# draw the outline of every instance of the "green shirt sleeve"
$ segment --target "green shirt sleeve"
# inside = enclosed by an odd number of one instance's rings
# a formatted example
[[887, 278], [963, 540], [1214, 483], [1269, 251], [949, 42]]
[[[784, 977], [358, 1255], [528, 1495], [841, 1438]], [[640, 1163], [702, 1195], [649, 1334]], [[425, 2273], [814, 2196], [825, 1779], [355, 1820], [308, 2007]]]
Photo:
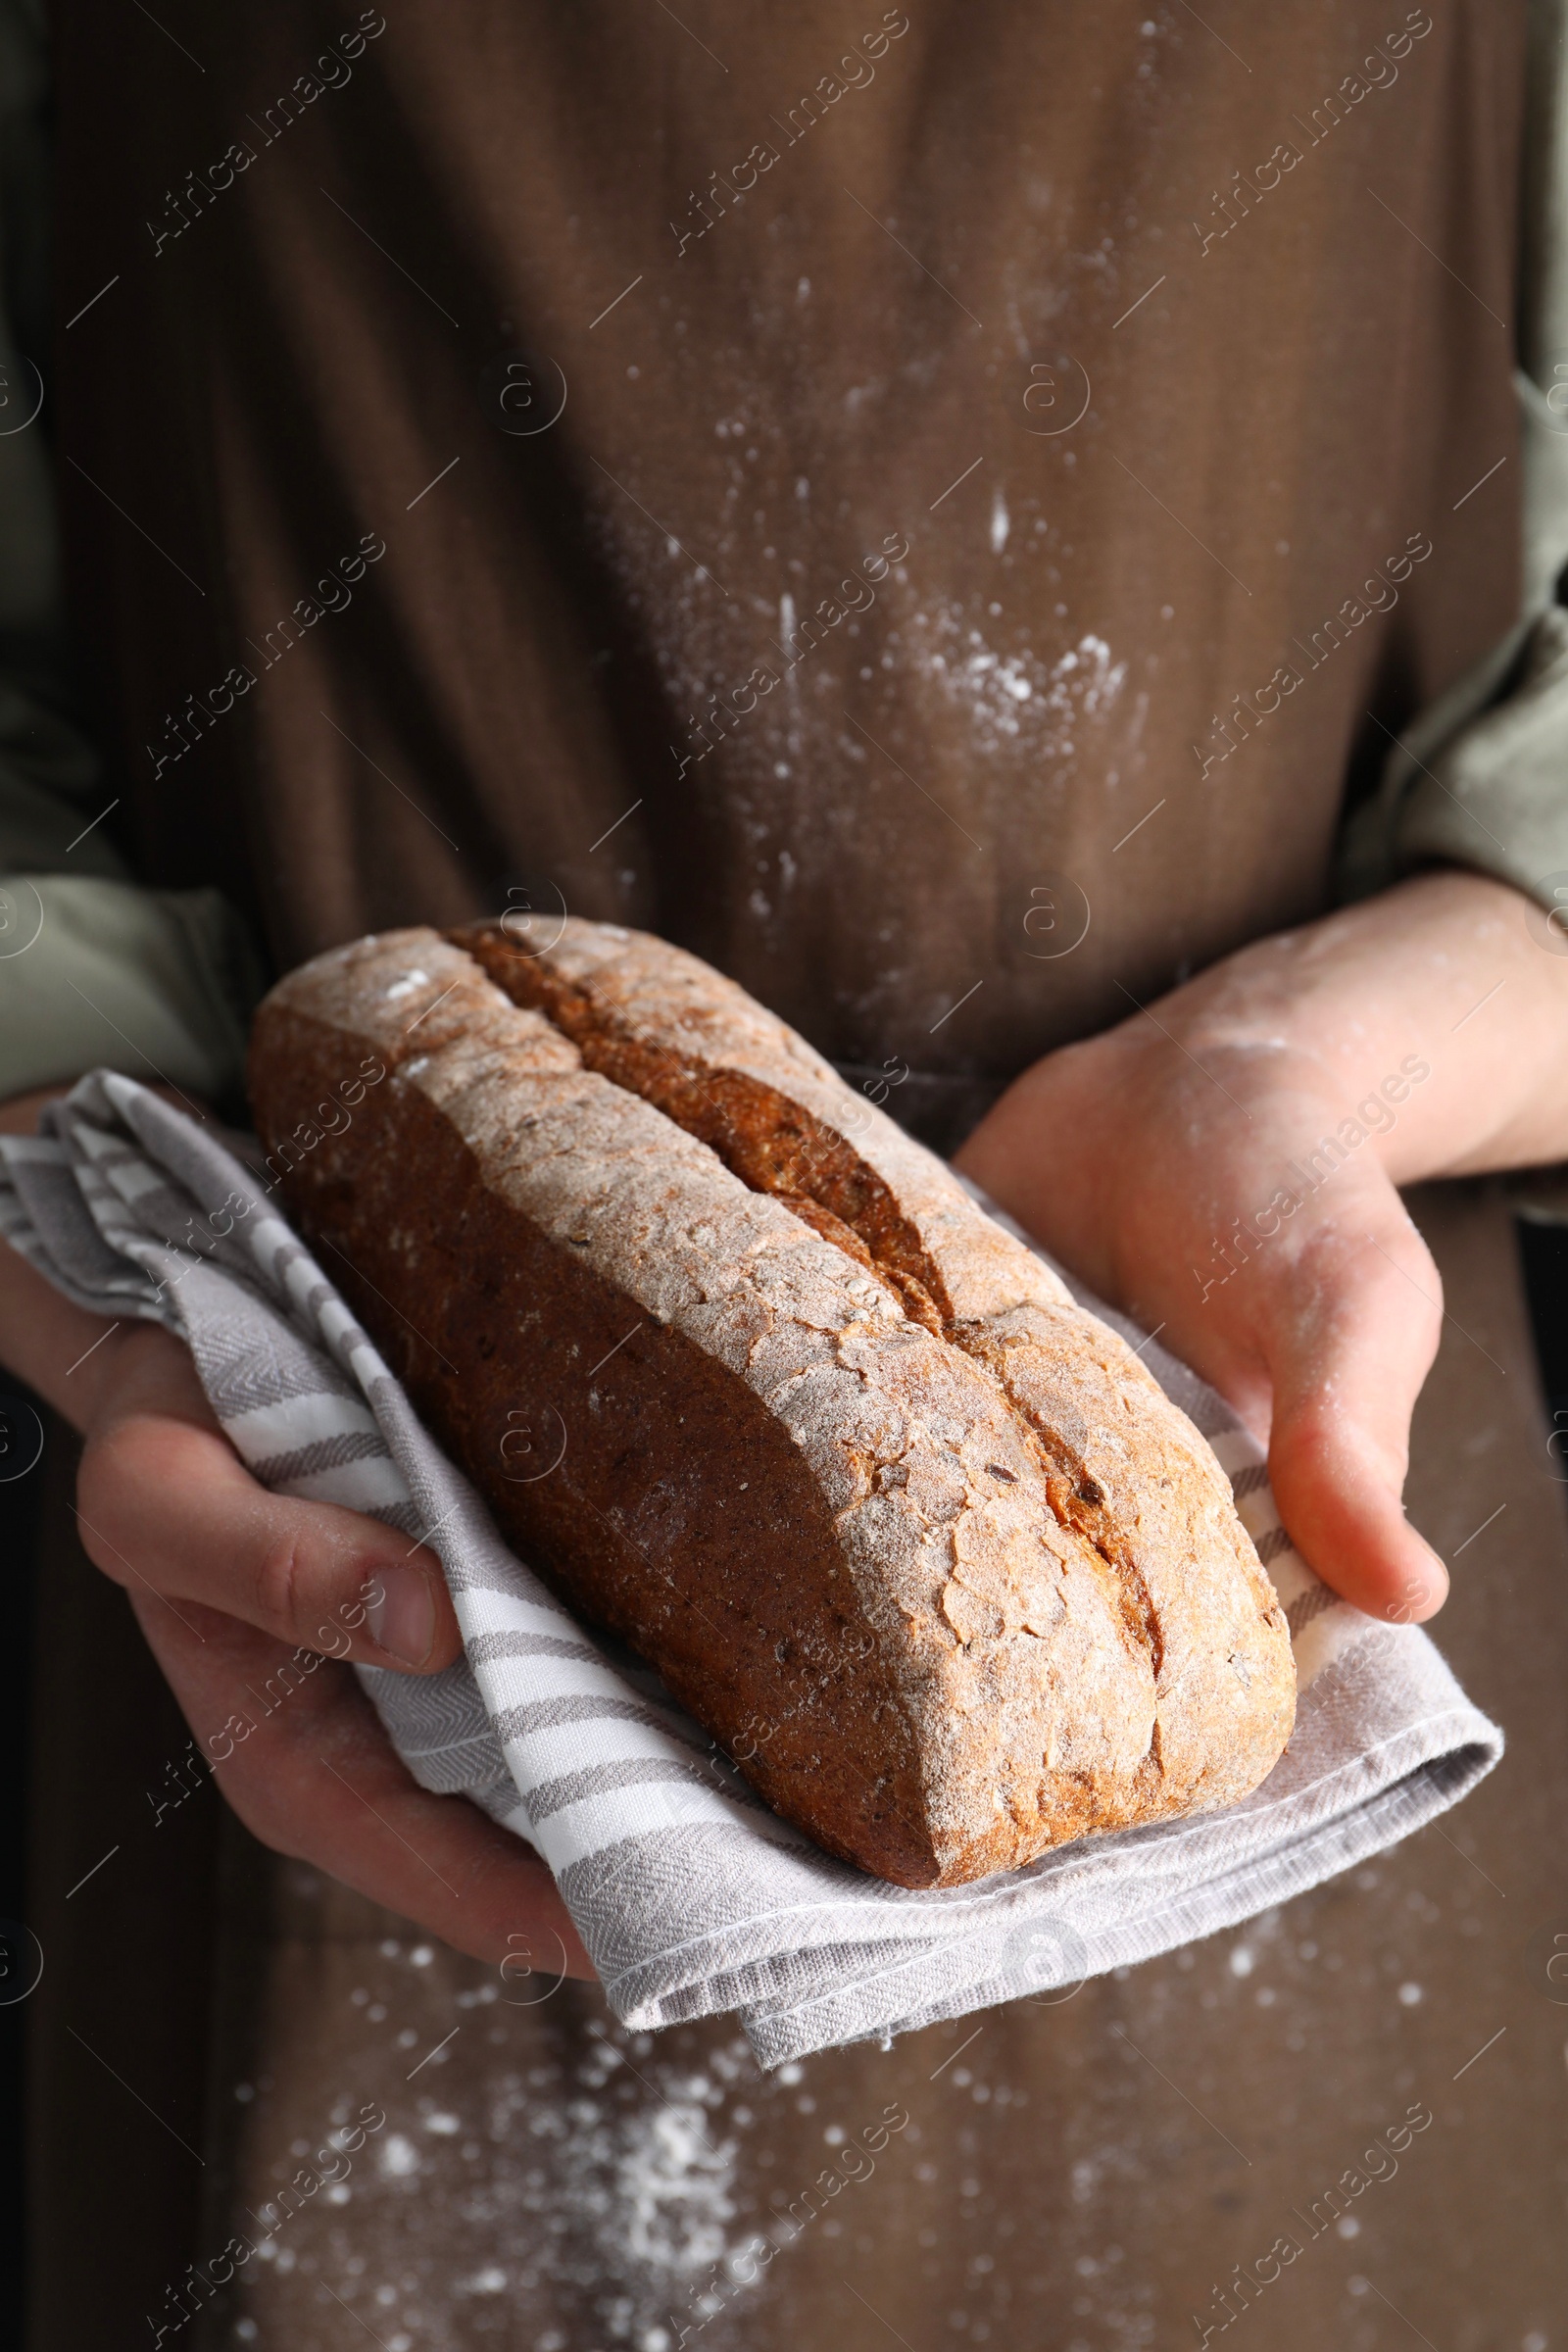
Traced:
[[216, 891], [156, 892], [137, 887], [104, 828], [117, 799], [72, 708], [50, 455], [40, 413], [44, 387], [33, 354], [48, 352], [46, 39], [39, 0], [0, 0], [0, 1100], [106, 1063], [228, 1104], [240, 1097], [245, 1025], [261, 986], [256, 956], [238, 917]]
[[92, 1067], [106, 1065], [226, 1107], [241, 1094], [247, 1014], [259, 992], [246, 937], [223, 899], [213, 889], [161, 894], [124, 881], [43, 873], [0, 879], [0, 1100], [55, 1082], [69, 1082]]
[[1495, 875], [1551, 909], [1557, 885], [1568, 887], [1568, 612], [1563, 602], [1568, 562], [1568, 0], [1532, 0], [1521, 235], [1521, 352], [1516, 383], [1520, 403], [1523, 526], [1521, 612], [1515, 627], [1467, 675], [1410, 725], [1388, 759], [1377, 793], [1350, 817], [1342, 844], [1340, 883], [1344, 898], [1368, 896], [1422, 863], [1451, 862]]

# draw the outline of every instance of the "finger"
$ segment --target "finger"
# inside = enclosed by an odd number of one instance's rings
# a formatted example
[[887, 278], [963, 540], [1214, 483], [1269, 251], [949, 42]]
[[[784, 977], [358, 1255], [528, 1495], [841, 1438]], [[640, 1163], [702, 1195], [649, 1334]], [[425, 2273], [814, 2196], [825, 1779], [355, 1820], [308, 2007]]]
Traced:
[[1285, 1526], [1298, 1549], [1325, 1582], [1366, 1612], [1396, 1623], [1419, 1622], [1441, 1608], [1449, 1585], [1444, 1562], [1405, 1518], [1402, 1497], [1413, 1405], [1437, 1350], [1442, 1322], [1441, 1278], [1422, 1241], [1391, 1193], [1395, 1211], [1314, 1236], [1271, 1302], [1264, 1333], [1275, 1394], [1268, 1472]]
[[157, 1412], [135, 1411], [89, 1435], [78, 1479], [78, 1514], [83, 1544], [97, 1566], [134, 1592], [163, 1593], [175, 1608], [194, 1602], [226, 1612], [281, 1642], [406, 1671], [438, 1671], [461, 1655], [462, 1640], [438, 1558], [400, 1530], [340, 1506], [271, 1494], [251, 1477], [218, 1428]]
[[193, 1603], [178, 1621], [146, 1592], [133, 1592], [131, 1605], [227, 1800], [253, 1834], [270, 1847], [308, 1862], [477, 1958], [547, 1983], [556, 1974], [594, 1979], [595, 1973], [545, 1862], [465, 1798], [432, 1794], [412, 1780], [356, 1679], [328, 1660], [302, 1674], [280, 1643], [220, 1612]]

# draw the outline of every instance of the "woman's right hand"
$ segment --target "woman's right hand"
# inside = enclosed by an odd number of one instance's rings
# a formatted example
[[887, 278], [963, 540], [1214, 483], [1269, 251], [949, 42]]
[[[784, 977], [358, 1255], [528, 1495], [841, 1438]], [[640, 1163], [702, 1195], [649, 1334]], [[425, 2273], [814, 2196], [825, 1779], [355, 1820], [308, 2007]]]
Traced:
[[[461, 1656], [462, 1641], [438, 1559], [398, 1530], [340, 1506], [274, 1495], [253, 1479], [221, 1432], [183, 1345], [159, 1325], [108, 1321], [73, 1305], [7, 1246], [0, 1244], [0, 1359], [83, 1433], [77, 1515], [81, 1543], [96, 1566], [126, 1589], [142, 1630], [227, 1801], [264, 1843], [313, 1864], [478, 1958], [540, 1976], [594, 1974], [545, 1862], [466, 1799], [424, 1791], [400, 1760], [350, 1665], [359, 1661], [410, 1672], [437, 1673]], [[41, 1097], [3, 1106], [0, 1127], [28, 1132]]]

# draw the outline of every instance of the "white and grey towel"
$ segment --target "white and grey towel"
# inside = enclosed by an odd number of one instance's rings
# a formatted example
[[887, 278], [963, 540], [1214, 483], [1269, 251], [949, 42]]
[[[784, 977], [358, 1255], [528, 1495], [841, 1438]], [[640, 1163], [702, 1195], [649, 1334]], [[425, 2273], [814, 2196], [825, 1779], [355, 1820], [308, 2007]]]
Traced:
[[186, 1341], [223, 1429], [254, 1475], [276, 1492], [365, 1510], [427, 1542], [442, 1559], [465, 1639], [466, 1660], [432, 1678], [361, 1670], [395, 1744], [422, 1786], [466, 1794], [545, 1856], [619, 2017], [639, 2030], [733, 2009], [765, 2066], [833, 2045], [908, 2030], [1013, 1997], [1059, 1998], [1079, 1981], [1236, 1924], [1392, 1844], [1453, 1805], [1501, 1756], [1501, 1734], [1469, 1701], [1424, 1632], [1375, 1623], [1334, 1596], [1301, 1562], [1281, 1528], [1257, 1446], [1198, 1377], [1112, 1313], [1161, 1384], [1212, 1443], [1291, 1621], [1301, 1697], [1288, 1751], [1252, 1796], [1223, 1813], [1089, 1839], [976, 1886], [923, 1893], [894, 1888], [830, 1858], [760, 1803], [725, 1757], [638, 1662], [576, 1621], [501, 1540], [484, 1503], [426, 1433], [378, 1352], [269, 1198], [271, 1188], [200, 1126], [128, 1078], [99, 1070], [48, 1112], [40, 1139], [0, 1138], [0, 1233], [66, 1294], [97, 1313], [159, 1320]]

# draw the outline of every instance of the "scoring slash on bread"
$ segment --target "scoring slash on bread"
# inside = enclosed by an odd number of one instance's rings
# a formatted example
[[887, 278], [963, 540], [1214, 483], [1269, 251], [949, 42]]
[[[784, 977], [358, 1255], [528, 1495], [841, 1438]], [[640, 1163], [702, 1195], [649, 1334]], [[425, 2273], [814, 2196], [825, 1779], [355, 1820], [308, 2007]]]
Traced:
[[[1217, 1807], [1254, 1788], [1290, 1736], [1296, 1687], [1287, 1626], [1211, 1450], [1123, 1341], [1072, 1300], [1051, 1270], [976, 1206], [944, 1164], [859, 1097], [794, 1032], [701, 960], [645, 934], [569, 918], [553, 948], [533, 954], [498, 924], [384, 933], [320, 956], [281, 981], [258, 1012], [250, 1060], [251, 1099], [289, 1209], [307, 1238], [332, 1245], [331, 1272], [431, 1428], [486, 1496], [504, 1532], [570, 1605], [630, 1642], [772, 1805], [833, 1853], [906, 1887], [947, 1886], [1016, 1867], [1072, 1838]], [[370, 1055], [387, 1068], [346, 1124], [314, 1117], [337, 1081]]]

